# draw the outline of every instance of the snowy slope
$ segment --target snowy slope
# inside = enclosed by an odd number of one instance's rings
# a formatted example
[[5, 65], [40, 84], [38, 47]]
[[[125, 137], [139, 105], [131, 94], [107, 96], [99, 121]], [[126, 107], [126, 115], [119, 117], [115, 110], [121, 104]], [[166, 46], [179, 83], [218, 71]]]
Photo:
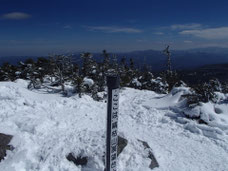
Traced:
[[[0, 163], [0, 170], [3, 171], [69, 171], [73, 170], [84, 171], [103, 171], [104, 167], [102, 156], [104, 154], [105, 140], [106, 103], [95, 101], [85, 94], [81, 99], [76, 96], [68, 97], [63, 97], [59, 94], [51, 94], [44, 90], [32, 91], [26, 89], [27, 82], [18, 79], [16, 83], [10, 82], [0, 82], [0, 132], [13, 135], [14, 137], [11, 143], [15, 148], [13, 152], [8, 151], [6, 159]], [[186, 119], [178, 112], [177, 107], [181, 104], [180, 99], [180, 94], [159, 95], [150, 91], [143, 91], [127, 88], [121, 91], [120, 100], [119, 133], [129, 141], [128, 145], [120, 155], [118, 162], [118, 171], [149, 171], [148, 165], [150, 161], [145, 156], [144, 152], [139, 148], [138, 139], [148, 142], [160, 166], [154, 171], [224, 171], [228, 170], [228, 135], [226, 128], [212, 127], [205, 125], [199, 125], [193, 120]], [[66, 155], [71, 152], [83, 155], [89, 156], [89, 162], [86, 168], [77, 167], [66, 159]]]

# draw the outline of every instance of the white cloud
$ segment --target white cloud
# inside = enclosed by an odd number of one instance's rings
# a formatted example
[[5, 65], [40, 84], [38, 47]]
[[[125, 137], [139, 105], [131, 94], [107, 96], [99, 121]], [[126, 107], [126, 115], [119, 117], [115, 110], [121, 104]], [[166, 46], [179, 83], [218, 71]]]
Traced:
[[228, 39], [228, 27], [220, 27], [216, 28], [211, 28], [203, 29], [187, 30], [182, 31], [178, 34], [187, 35], [194, 35], [192, 36], [208, 39]]
[[125, 27], [108, 26], [107, 26], [87, 26], [87, 30], [88, 29], [91, 31], [100, 31], [108, 33], [122, 33], [120, 32], [125, 33], [139, 33], [143, 32], [142, 30], [133, 28]]
[[162, 32], [156, 32], [153, 34], [160, 35], [164, 35], [164, 33]]
[[192, 41], [188, 40], [184, 40], [184, 43], [192, 43]]
[[191, 24], [178, 24], [172, 25], [170, 26], [172, 30], [181, 30], [190, 29], [188, 30], [195, 29], [199, 29], [203, 26], [201, 24], [193, 23]]
[[135, 41], [140, 42], [146, 42], [146, 40], [144, 39], [138, 39]]
[[20, 20], [27, 19], [31, 17], [32, 16], [26, 13], [20, 12], [13, 12], [11, 13], [7, 13], [2, 15], [1, 18], [5, 19], [16, 20]]
[[72, 29], [72, 26], [70, 25], [66, 25], [62, 28], [67, 29]]

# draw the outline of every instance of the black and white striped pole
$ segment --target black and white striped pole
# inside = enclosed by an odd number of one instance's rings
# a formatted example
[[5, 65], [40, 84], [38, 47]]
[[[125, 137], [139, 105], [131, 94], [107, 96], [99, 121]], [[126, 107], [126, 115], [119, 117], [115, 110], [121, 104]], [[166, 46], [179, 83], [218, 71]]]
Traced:
[[118, 138], [118, 122], [119, 102], [119, 77], [116, 75], [108, 75], [107, 78], [108, 95], [107, 110], [107, 125], [106, 144], [106, 154], [105, 171], [117, 171], [117, 158]]

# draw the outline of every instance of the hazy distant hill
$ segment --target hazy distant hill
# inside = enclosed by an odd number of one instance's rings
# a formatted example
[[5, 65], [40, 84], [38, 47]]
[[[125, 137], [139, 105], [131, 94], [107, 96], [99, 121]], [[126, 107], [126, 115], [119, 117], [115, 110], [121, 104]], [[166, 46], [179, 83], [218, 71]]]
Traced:
[[228, 63], [223, 63], [225, 64], [218, 64], [206, 65], [202, 67], [200, 67], [196, 69], [180, 71], [179, 74], [181, 75], [181, 79], [188, 83], [193, 83], [191, 84], [197, 83], [201, 83], [209, 80], [213, 78], [216, 78], [223, 82], [228, 82]]
[[23, 61], [27, 60], [25, 59], [31, 58], [35, 60], [38, 58], [34, 56], [9, 56], [7, 57], [0, 57], [0, 65], [1, 65], [6, 62], [7, 62], [14, 65], [18, 64], [18, 62]]
[[[200, 67], [205, 65], [214, 64], [228, 63], [228, 49], [218, 48], [207, 48], [203, 49], [194, 49], [182, 51], [171, 51], [171, 59], [172, 65], [175, 70], [190, 69]], [[152, 70], [158, 71], [164, 69], [164, 68], [166, 64], [166, 56], [159, 51], [149, 50], [145, 50], [147, 51], [139, 51], [127, 53], [124, 54], [128, 57], [133, 57], [139, 64], [145, 63], [149, 65], [151, 65]]]
[[[199, 67], [206, 65], [215, 64], [228, 63], [228, 48], [220, 48], [214, 47], [216, 48], [202, 48], [186, 50], [171, 50], [172, 56], [171, 54], [172, 65], [175, 70], [191, 69]], [[118, 62], [124, 55], [129, 61], [129, 58], [133, 58], [135, 62], [136, 67], [141, 67], [145, 64], [150, 66], [153, 72], [154, 71], [160, 71], [166, 68], [166, 57], [161, 51], [153, 50], [145, 50], [143, 51], [137, 51], [121, 53], [115, 53], [118, 58]], [[0, 65], [4, 62], [9, 62], [12, 64], [16, 64], [17, 62], [25, 60], [25, 59], [29, 57], [0, 57]], [[103, 58], [100, 53], [94, 53], [94, 57], [97, 61], [101, 61], [104, 59]], [[74, 57], [75, 61], [80, 62], [80, 53], [75, 53]], [[35, 59], [37, 57], [30, 57]]]

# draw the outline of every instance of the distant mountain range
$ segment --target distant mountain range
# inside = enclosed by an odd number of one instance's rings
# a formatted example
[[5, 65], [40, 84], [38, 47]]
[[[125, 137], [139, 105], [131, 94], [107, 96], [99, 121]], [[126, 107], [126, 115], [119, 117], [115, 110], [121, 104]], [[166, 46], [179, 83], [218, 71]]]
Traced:
[[[171, 51], [171, 58], [172, 68], [175, 70], [181, 70], [197, 68], [205, 65], [214, 64], [228, 63], [228, 49], [220, 48], [201, 48], [201, 49], [179, 50], [177, 50]], [[128, 57], [132, 57], [140, 64], [144, 63], [150, 65], [152, 69], [152, 70], [157, 71], [163, 70], [166, 66], [166, 57], [161, 51], [147, 50], [145, 51], [139, 51], [126, 53], [124, 54]]]
[[[216, 64], [228, 63], [228, 48], [222, 48], [212, 47], [210, 48], [202, 48], [186, 50], [171, 50], [171, 58], [172, 66], [174, 70], [181, 70], [192, 69], [200, 67], [205, 65]], [[127, 61], [131, 58], [133, 58], [137, 67], [141, 67], [144, 65], [149, 65], [153, 72], [154, 71], [160, 71], [165, 69], [166, 67], [166, 57], [161, 51], [155, 50], [144, 50], [142, 51], [136, 51], [121, 53], [114, 53], [117, 55], [118, 61], [124, 56], [126, 57]], [[0, 65], [5, 62], [10, 62], [8, 63], [15, 64], [19, 62], [19, 61], [23, 61], [28, 58], [28, 56], [22, 56], [18, 57], [0, 57]], [[101, 53], [94, 53], [94, 58], [99, 61], [103, 60]], [[76, 60], [79, 59], [80, 53], [75, 53], [74, 57]], [[35, 59], [38, 57], [30, 57]]]
[[225, 63], [221, 64], [215, 64], [207, 65], [200, 67], [196, 69], [179, 71], [178, 73], [180, 77], [180, 79], [187, 83], [194, 84], [206, 82], [211, 79], [213, 79], [215, 78], [223, 82], [228, 82], [228, 63]]

